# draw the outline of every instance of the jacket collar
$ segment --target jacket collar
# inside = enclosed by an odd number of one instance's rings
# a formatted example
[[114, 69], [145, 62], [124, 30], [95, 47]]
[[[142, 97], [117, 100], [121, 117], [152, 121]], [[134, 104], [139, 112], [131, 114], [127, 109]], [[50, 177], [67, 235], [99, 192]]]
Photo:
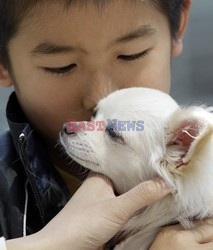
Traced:
[[13, 91], [9, 98], [6, 109], [6, 115], [8, 123], [13, 140], [17, 153], [18, 151], [18, 140], [21, 133], [28, 127], [30, 128], [28, 129], [29, 131], [31, 126], [29, 123], [19, 103], [16, 95]]
[[[52, 163], [48, 157], [47, 151], [45, 144], [40, 136], [32, 126], [25, 115], [19, 103], [14, 91], [10, 96], [8, 102], [6, 110], [6, 115], [9, 126], [12, 139], [18, 155], [21, 160], [23, 166], [29, 182], [30, 182], [32, 192], [34, 196], [34, 201], [36, 201], [37, 207], [39, 211], [43, 226], [54, 216], [55, 216], [67, 202], [70, 199], [71, 195], [63, 180], [54, 168]], [[19, 139], [23, 137], [24, 134], [24, 142]]]
[[[16, 151], [22, 161], [22, 163], [29, 178], [29, 173], [31, 173], [30, 176], [35, 182], [41, 196], [49, 186], [49, 174], [47, 170], [48, 168], [52, 168], [52, 164], [48, 158], [46, 152], [45, 144], [42, 139], [36, 131], [31, 125], [24, 113], [20, 105], [15, 92], [10, 95], [6, 110], [7, 119], [14, 145], [15, 145]], [[25, 142], [21, 148], [20, 144], [20, 139], [21, 135], [24, 135]], [[25, 163], [24, 165], [23, 158], [25, 158]], [[20, 152], [22, 147], [22, 153]], [[46, 168], [42, 167], [46, 165]]]

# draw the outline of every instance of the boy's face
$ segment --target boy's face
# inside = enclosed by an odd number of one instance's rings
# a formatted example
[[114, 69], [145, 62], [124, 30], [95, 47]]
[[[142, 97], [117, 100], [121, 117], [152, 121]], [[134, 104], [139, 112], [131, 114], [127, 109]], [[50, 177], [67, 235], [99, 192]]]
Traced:
[[[9, 54], [13, 71], [13, 80], [17, 96], [28, 118], [50, 144], [56, 140], [64, 122], [69, 119], [84, 120], [90, 120], [93, 108], [102, 97], [113, 90], [133, 86], [140, 86], [156, 88], [169, 93], [170, 85], [171, 56], [172, 50], [169, 24], [166, 17], [158, 10], [153, 7], [149, 7], [144, 4], [137, 5], [130, 1], [117, 0], [110, 3], [102, 10], [98, 10], [97, 6], [90, 4], [85, 8], [76, 4], [64, 11], [63, 6], [54, 2], [39, 6], [35, 14], [24, 20], [16, 36], [9, 42]], [[137, 55], [134, 61], [132, 55]], [[51, 69], [56, 73], [51, 73]]]

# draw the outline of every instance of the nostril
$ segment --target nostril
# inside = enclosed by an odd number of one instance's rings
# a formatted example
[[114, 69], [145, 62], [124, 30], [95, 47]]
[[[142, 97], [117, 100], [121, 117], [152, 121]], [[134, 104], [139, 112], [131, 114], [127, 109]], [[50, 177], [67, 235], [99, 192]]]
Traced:
[[76, 133], [77, 132], [70, 130], [72, 129], [69, 129], [68, 123], [64, 123], [63, 127], [63, 131], [67, 134], [71, 135], [75, 135]]

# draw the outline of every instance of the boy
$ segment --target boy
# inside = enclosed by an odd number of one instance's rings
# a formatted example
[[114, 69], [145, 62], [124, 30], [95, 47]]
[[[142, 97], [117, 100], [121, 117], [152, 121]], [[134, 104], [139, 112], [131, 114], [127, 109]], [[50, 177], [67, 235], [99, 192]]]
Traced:
[[[159, 179], [143, 183], [127, 193], [118, 197], [114, 195], [112, 183], [100, 175], [89, 177], [73, 196], [81, 181], [87, 177], [85, 170], [69, 161], [56, 145], [59, 132], [67, 119], [89, 120], [97, 101], [112, 90], [134, 86], [145, 86], [169, 92], [170, 86], [171, 56], [178, 56], [182, 50], [182, 39], [186, 28], [191, 0], [148, 0], [79, 1], [65, 0], [58, 1], [38, 0], [0, 0], [0, 59], [1, 63], [0, 74], [0, 82], [2, 86], [14, 86], [16, 92], [11, 95], [7, 107], [7, 115], [10, 131], [0, 138], [1, 158], [0, 173], [1, 183], [1, 211], [0, 215], [1, 233], [7, 240], [5, 246], [2, 237], [2, 247], [12, 250], [27, 249], [96, 249], [103, 246], [122, 226], [134, 212], [169, 193], [169, 188]], [[194, 237], [194, 232], [186, 236], [181, 246], [200, 248], [200, 243], [211, 241], [210, 233], [213, 232], [211, 227], [206, 241], [203, 236], [199, 242]], [[158, 242], [157, 249], [171, 249], [163, 232], [156, 240]], [[206, 250], [211, 243], [201, 245]], [[178, 241], [176, 246], [180, 249]]]

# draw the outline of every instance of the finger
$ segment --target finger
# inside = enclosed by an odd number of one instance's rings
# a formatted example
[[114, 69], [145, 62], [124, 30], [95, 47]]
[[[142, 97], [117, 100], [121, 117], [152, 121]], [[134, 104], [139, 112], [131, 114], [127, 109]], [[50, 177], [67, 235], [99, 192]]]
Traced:
[[213, 248], [213, 242], [209, 242], [211, 243], [202, 244], [201, 247], [201, 249], [210, 250], [212, 250]]
[[213, 218], [208, 218], [204, 220], [203, 219], [203, 224], [206, 224], [213, 225]]
[[94, 172], [91, 171], [88, 176], [86, 180], [85, 181], [86, 184], [97, 189], [97, 185], [100, 187], [98, 188], [110, 187], [110, 189], [114, 189], [114, 187], [112, 181], [106, 176], [105, 175]]
[[119, 196], [116, 200], [118, 208], [119, 209], [124, 208], [122, 209], [125, 210], [124, 216], [127, 217], [122, 219], [127, 219], [138, 210], [162, 198], [171, 192], [172, 189], [163, 180], [159, 178], [155, 178], [155, 179], [143, 182], [133, 188], [129, 191]]
[[194, 226], [195, 227], [196, 227], [208, 224], [213, 225], [213, 219], [212, 218], [209, 218], [201, 220], [196, 220], [192, 221], [192, 222]]
[[[106, 199], [115, 197], [114, 192], [114, 188], [112, 183], [110, 179], [105, 176], [101, 174], [93, 173], [92, 172], [83, 183], [77, 191], [72, 198], [72, 200], [81, 198], [81, 203], [87, 204], [91, 204], [97, 201], [105, 200]], [[83, 201], [81, 197], [85, 197], [83, 199]]]
[[192, 234], [193, 234], [194, 238], [196, 241], [197, 242], [201, 244], [208, 243], [212, 241], [213, 241], [213, 225], [207, 224], [205, 225], [199, 226], [194, 229], [190, 230], [187, 231]]

